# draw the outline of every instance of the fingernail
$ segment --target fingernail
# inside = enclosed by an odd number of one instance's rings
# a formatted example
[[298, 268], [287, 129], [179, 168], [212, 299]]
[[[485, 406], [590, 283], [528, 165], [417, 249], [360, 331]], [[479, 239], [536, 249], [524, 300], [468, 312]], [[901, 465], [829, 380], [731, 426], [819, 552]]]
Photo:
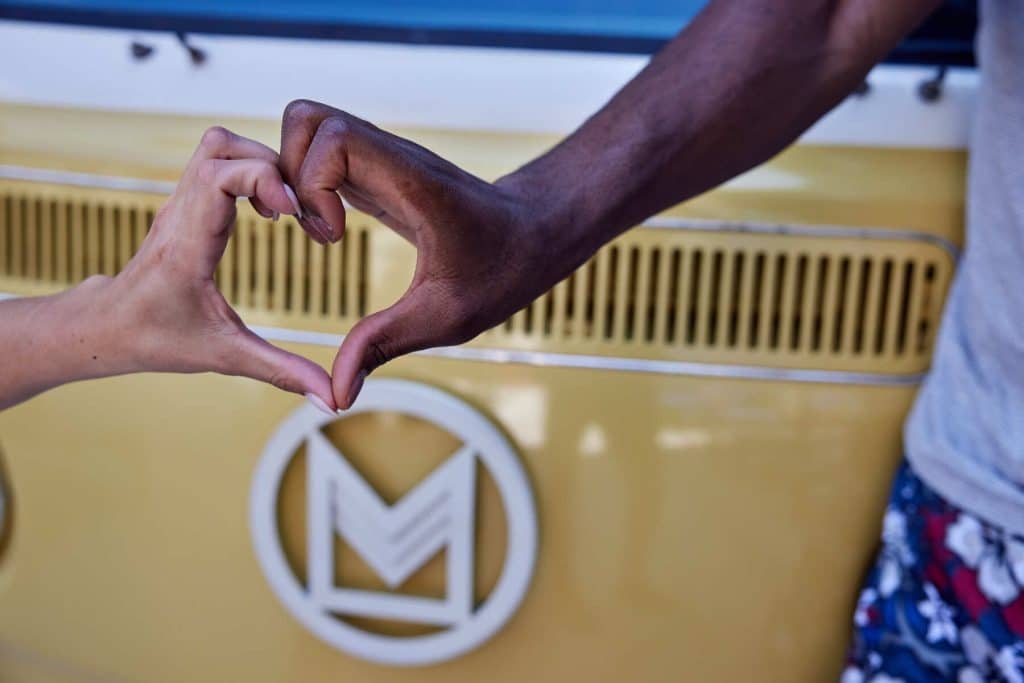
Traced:
[[322, 412], [328, 415], [332, 416], [335, 414], [320, 397], [312, 393], [307, 393], [305, 396], [309, 402]]
[[325, 233], [323, 223], [315, 216], [306, 215], [303, 220], [304, 224], [310, 227], [317, 237], [320, 244], [325, 245], [330, 243], [329, 235]]
[[326, 241], [330, 244], [336, 242], [333, 236], [333, 231], [330, 226], [325, 220], [321, 219], [317, 219], [318, 226], [320, 230]]
[[284, 189], [295, 210], [295, 216], [301, 219], [303, 216], [301, 206], [293, 189], [288, 184], [284, 184]]
[[349, 394], [347, 405], [350, 409], [352, 407], [362, 388], [367, 374], [366, 370], [360, 370], [356, 377]]
[[313, 227], [311, 231], [307, 229], [307, 232], [312, 239], [321, 245], [326, 245], [327, 243], [325, 239], [321, 233]]

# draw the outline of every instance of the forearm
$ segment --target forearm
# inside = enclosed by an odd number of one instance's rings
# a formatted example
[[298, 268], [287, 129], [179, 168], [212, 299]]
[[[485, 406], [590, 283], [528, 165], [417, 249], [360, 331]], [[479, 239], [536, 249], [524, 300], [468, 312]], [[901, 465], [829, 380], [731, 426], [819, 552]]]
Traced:
[[777, 0], [716, 1], [667, 46], [599, 112], [553, 150], [498, 182], [528, 194], [549, 231], [554, 247], [565, 252], [569, 267], [588, 257], [601, 244], [653, 214], [707, 190], [755, 166], [779, 152], [859, 84], [871, 68], [938, 3], [933, 0], [911, 0], [891, 6], [872, 0], [848, 0], [844, 2], [781, 2]]
[[13, 300], [0, 302], [0, 355], [3, 370], [0, 374], [0, 411], [46, 390], [69, 382], [126, 373], [134, 370], [132, 357], [121, 348], [121, 332], [113, 323], [116, 306], [107, 294], [112, 280], [105, 278], [92, 278], [71, 289], [56, 295]]

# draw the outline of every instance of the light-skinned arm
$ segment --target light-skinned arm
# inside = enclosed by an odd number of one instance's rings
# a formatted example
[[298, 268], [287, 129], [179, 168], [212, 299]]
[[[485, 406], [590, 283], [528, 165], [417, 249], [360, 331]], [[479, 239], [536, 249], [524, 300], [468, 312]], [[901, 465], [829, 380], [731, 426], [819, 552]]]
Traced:
[[172, 197], [161, 209], [139, 251], [117, 277], [95, 276], [60, 294], [0, 302], [0, 409], [7, 408], [46, 390], [68, 382], [145, 371], [196, 373], [209, 371], [250, 377], [292, 392], [315, 395], [328, 411], [334, 408], [329, 375], [311, 361], [272, 346], [247, 329], [216, 288], [213, 276], [235, 223], [236, 197], [247, 197], [263, 216], [297, 212], [277, 169], [278, 155], [264, 145], [219, 128], [209, 129], [186, 168]]

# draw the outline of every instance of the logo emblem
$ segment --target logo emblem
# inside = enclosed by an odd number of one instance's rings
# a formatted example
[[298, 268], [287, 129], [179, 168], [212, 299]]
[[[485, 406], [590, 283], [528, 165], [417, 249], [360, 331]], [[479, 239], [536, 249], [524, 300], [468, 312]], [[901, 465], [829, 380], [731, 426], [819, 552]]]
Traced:
[[[256, 470], [250, 504], [250, 521], [256, 553], [268, 582], [290, 613], [322, 640], [350, 654], [384, 664], [409, 666], [433, 664], [465, 654], [493, 636], [515, 612], [529, 587], [537, 551], [537, 519], [532, 493], [521, 463], [505, 437], [480, 413], [451, 395], [429, 386], [402, 380], [368, 380], [355, 407], [340, 418], [332, 418], [305, 404], [291, 414], [268, 441]], [[362, 413], [398, 413], [430, 423], [462, 442], [449, 457], [390, 506], [323, 432], [326, 426]], [[507, 537], [503, 566], [491, 592], [476, 605], [474, 572], [478, 466], [484, 468], [496, 487], [506, 521]], [[305, 578], [298, 576], [283, 547], [278, 514], [279, 494], [286, 471], [300, 449], [305, 452]], [[408, 578], [443, 550], [445, 554], [445, 596], [438, 598], [396, 592]], [[343, 541], [384, 584], [386, 591], [345, 585], [345, 566], [337, 567], [336, 542]], [[427, 626], [430, 633], [405, 637], [366, 630], [347, 618], [390, 620]]]

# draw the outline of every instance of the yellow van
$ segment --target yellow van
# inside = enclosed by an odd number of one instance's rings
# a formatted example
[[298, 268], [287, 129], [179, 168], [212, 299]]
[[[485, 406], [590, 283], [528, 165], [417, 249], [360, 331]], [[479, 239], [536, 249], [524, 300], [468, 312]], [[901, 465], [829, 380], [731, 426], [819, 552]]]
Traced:
[[[861, 573], [872, 556], [889, 479], [900, 454], [902, 421], [924, 372], [962, 238], [964, 143], [975, 77], [970, 69], [886, 65], [873, 72], [867, 92], [848, 101], [774, 161], [626, 233], [528, 308], [464, 346], [414, 354], [381, 368], [350, 413], [329, 418], [295, 397], [241, 378], [145, 374], [66, 386], [0, 414], [0, 677], [6, 683], [84, 681], [750, 681], [825, 681], [838, 677]], [[374, 42], [365, 25], [346, 41], [316, 41], [286, 26], [270, 37], [236, 16], [237, 35], [173, 36], [182, 17], [105, 12], [54, 15], [49, 3], [29, 3], [0, 23], [0, 89], [0, 295], [21, 296], [57, 291], [93, 273], [115, 273], [132, 255], [204, 128], [216, 122], [276, 146], [279, 111], [294, 96], [319, 98], [390, 127], [489, 179], [543, 151], [640, 67], [644, 60], [623, 36], [594, 34], [585, 51], [526, 50], [530, 31], [507, 32], [523, 44], [499, 47], [433, 26], [440, 44]], [[386, 228], [353, 210], [343, 242], [320, 248], [289, 217], [273, 223], [244, 208], [217, 279], [227, 298], [262, 336], [328, 366], [342, 336], [357, 319], [396, 300], [412, 276], [414, 251]], [[107, 22], [106, 28], [25, 20]]]

